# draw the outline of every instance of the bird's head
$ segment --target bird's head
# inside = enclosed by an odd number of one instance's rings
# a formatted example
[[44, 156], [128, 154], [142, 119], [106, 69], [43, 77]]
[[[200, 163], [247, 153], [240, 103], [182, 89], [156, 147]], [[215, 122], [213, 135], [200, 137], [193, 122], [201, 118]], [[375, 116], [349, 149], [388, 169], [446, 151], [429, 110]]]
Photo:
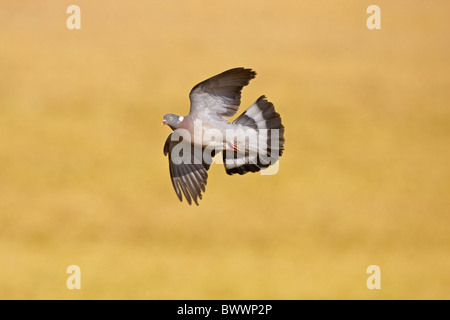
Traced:
[[177, 128], [179, 124], [183, 119], [183, 117], [178, 116], [174, 114], [166, 114], [163, 119], [162, 124], [162, 125], [166, 125], [166, 124], [173, 130], [177, 129]]

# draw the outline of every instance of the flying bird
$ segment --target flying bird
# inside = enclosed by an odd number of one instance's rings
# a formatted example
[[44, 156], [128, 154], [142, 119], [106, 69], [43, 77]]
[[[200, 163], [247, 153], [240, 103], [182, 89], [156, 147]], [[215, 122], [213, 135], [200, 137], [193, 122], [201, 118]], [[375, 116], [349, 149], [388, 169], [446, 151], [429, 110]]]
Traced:
[[192, 199], [198, 206], [198, 199], [202, 199], [202, 194], [205, 190], [208, 176], [207, 172], [215, 155], [222, 152], [223, 156], [223, 161], [227, 174], [244, 174], [248, 172], [257, 172], [275, 163], [283, 153], [284, 147], [284, 129], [280, 115], [274, 110], [274, 105], [263, 96], [259, 97], [250, 107], [232, 122], [227, 122], [238, 110], [241, 100], [241, 91], [256, 74], [253, 70], [245, 68], [234, 68], [214, 76], [194, 86], [190, 93], [190, 113], [184, 117], [173, 114], [166, 114], [161, 125], [168, 125], [173, 131], [168, 137], [164, 146], [164, 155], [168, 156], [170, 174], [173, 186], [180, 201], [185, 197], [188, 203], [192, 205]]

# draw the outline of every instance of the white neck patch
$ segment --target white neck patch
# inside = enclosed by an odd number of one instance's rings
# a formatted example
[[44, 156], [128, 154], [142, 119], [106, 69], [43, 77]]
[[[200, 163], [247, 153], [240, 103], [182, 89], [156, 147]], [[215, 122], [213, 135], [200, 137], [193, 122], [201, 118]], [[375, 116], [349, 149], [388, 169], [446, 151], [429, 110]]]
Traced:
[[180, 116], [179, 119], [179, 121], [183, 121], [184, 117], [182, 116]]

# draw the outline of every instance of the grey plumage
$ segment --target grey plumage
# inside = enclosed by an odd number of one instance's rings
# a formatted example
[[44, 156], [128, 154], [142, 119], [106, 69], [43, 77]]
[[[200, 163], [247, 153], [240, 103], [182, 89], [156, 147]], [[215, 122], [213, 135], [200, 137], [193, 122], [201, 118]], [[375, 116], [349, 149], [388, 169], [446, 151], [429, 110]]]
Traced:
[[241, 95], [241, 91], [244, 86], [248, 85], [249, 81], [257, 75], [253, 70], [241, 68], [236, 68], [224, 72], [208, 79], [194, 86], [189, 95], [191, 103], [190, 114], [197, 118], [206, 118], [221, 121], [227, 121], [229, 117], [233, 116], [237, 111], [240, 105]]
[[227, 165], [227, 153], [223, 153], [224, 164], [227, 174], [231, 175], [237, 173], [241, 175], [250, 172], [257, 172], [264, 168], [267, 168], [271, 163], [276, 162], [283, 152], [284, 144], [284, 127], [281, 122], [281, 117], [275, 110], [273, 104], [267, 101], [265, 96], [262, 96], [243, 113], [233, 121], [233, 124], [242, 125], [261, 131], [267, 130], [278, 129], [279, 137], [277, 149], [272, 149], [271, 144], [272, 146], [271, 134], [267, 134], [267, 140], [266, 157], [262, 157], [259, 155], [251, 164], [250, 156], [243, 154], [238, 154], [236, 151], [231, 158], [231, 163]]
[[[227, 123], [228, 118], [232, 117], [238, 110], [241, 100], [241, 91], [256, 74], [252, 69], [234, 68], [210, 78], [194, 86], [189, 95], [191, 104], [189, 115], [182, 117], [172, 114], [168, 114], [164, 116], [163, 124], [169, 125], [174, 132], [168, 137], [164, 146], [164, 155], [168, 156], [170, 173], [173, 186], [178, 197], [182, 202], [183, 194], [189, 204], [193, 202], [198, 205], [198, 199], [202, 199], [202, 194], [205, 190], [208, 176], [207, 172], [210, 166], [212, 158], [218, 152], [223, 151], [224, 166], [228, 174], [244, 174], [248, 172], [257, 172], [275, 162], [282, 154], [284, 147], [284, 128], [279, 115], [275, 110], [273, 105], [263, 95], [243, 113], [231, 123]], [[194, 123], [202, 123], [203, 129], [215, 129], [222, 133], [229, 129], [245, 131], [256, 135], [263, 143], [265, 150], [261, 146], [255, 147], [249, 142], [242, 143], [235, 140], [224, 141], [214, 145], [203, 136], [198, 144], [193, 138]], [[266, 135], [267, 132], [271, 133], [272, 129], [277, 129], [276, 144], [273, 148], [271, 134]], [[179, 139], [179, 134], [184, 129], [190, 134]], [[175, 158], [183, 156], [186, 161], [179, 163]], [[178, 154], [179, 150], [190, 154]], [[243, 138], [239, 136], [234, 139]]]
[[[182, 201], [182, 192], [190, 205], [191, 203], [191, 198], [198, 206], [197, 198], [202, 199], [201, 192], [205, 192], [205, 189], [208, 175], [207, 172], [210, 166], [210, 161], [209, 163], [204, 159], [196, 158], [197, 153], [194, 149], [189, 156], [191, 160], [190, 163], [186, 163], [176, 164], [172, 159], [172, 149], [179, 143], [183, 143], [183, 141], [172, 141], [172, 134], [170, 134], [164, 146], [164, 155], [169, 156], [169, 166], [170, 174], [173, 186], [180, 201]], [[214, 151], [212, 151], [211, 157], [214, 157]]]

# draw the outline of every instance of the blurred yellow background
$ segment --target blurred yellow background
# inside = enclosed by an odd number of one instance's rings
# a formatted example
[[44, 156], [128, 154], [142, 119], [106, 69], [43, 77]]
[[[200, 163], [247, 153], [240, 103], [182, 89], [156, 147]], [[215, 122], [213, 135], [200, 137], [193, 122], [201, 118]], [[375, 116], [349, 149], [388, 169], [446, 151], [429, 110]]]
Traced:
[[[450, 120], [449, 1], [234, 1], [84, 1], [6, 1], [0, 7], [0, 299], [117, 299], [122, 298], [149, 299], [450, 299]], [[264, 93], [275, 105], [286, 128], [286, 150], [277, 175], [228, 176], [221, 165], [212, 165], [206, 193], [198, 208], [179, 202], [170, 182], [167, 159], [161, 153], [170, 129], [160, 125], [164, 113], [188, 114], [189, 108], [188, 92], [196, 83], [225, 70], [241, 66], [252, 68], [259, 74], [243, 92], [242, 111]], [[66, 289], [66, 268], [73, 263], [81, 268], [81, 290]], [[81, 30], [68, 30], [66, 8], [72, 3], [81, 7]], [[367, 30], [367, 8], [372, 3], [381, 7], [381, 30]], [[381, 267], [381, 290], [368, 290], [366, 268], [373, 264]]]

